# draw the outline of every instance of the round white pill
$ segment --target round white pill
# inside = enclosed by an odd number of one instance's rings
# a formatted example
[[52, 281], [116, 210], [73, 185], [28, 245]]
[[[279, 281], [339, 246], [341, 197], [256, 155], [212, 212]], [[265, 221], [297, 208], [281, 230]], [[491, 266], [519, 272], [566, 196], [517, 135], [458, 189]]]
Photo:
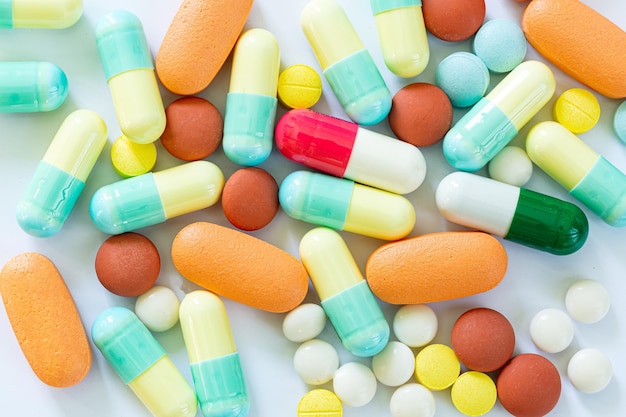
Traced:
[[574, 329], [572, 321], [566, 313], [560, 310], [552, 308], [548, 308], [541, 311], [536, 314], [531, 321], [530, 326], [530, 336], [534, 344], [540, 349], [549, 353], [557, 353], [563, 351], [569, 346], [573, 339], [574, 333]]
[[488, 172], [490, 177], [495, 180], [512, 185], [520, 187], [526, 184], [531, 178], [533, 171], [533, 164], [526, 152], [522, 148], [515, 146], [506, 146], [488, 163]]
[[180, 301], [176, 294], [168, 287], [156, 285], [138, 297], [135, 304], [135, 313], [148, 329], [154, 332], [162, 332], [170, 329], [179, 321], [179, 313]]
[[396, 337], [399, 341], [410, 347], [421, 347], [431, 342], [434, 338], [437, 332], [438, 326], [438, 320], [434, 311], [428, 306], [424, 304], [417, 304], [413, 305], [407, 305], [400, 307], [394, 316], [393, 321], [393, 330]]
[[415, 357], [412, 351], [406, 344], [396, 341], [390, 341], [382, 351], [375, 355], [372, 359], [372, 369], [378, 381], [385, 385], [394, 387], [399, 386], [407, 382], [412, 376], [414, 371]]
[[417, 383], [409, 383], [396, 389], [392, 395], [390, 401], [390, 409], [392, 417], [434, 417], [436, 408], [435, 405], [435, 399], [431, 391], [422, 385]]
[[287, 313], [283, 321], [282, 329], [285, 337], [289, 340], [295, 342], [303, 342], [317, 337], [324, 329], [326, 322], [326, 316], [324, 310], [320, 305], [312, 303], [304, 303]]
[[610, 306], [610, 298], [608, 290], [599, 282], [589, 279], [583, 279], [577, 281], [570, 286], [566, 294], [565, 301], [566, 308], [569, 314], [576, 320], [580, 322], [589, 324], [598, 322], [608, 313]]
[[335, 373], [333, 380], [333, 389], [335, 393], [345, 405], [352, 407], [359, 407], [368, 404], [373, 398], [376, 392], [377, 386], [377, 381], [375, 376], [370, 368], [358, 362], [348, 362], [340, 367]]
[[579, 351], [573, 355], [568, 364], [567, 373], [570, 380], [574, 387], [580, 391], [586, 393], [596, 393], [604, 389], [609, 383], [612, 377], [612, 366], [608, 357], [602, 352], [596, 349], [591, 348], [587, 348]]
[[321, 385], [333, 379], [339, 365], [339, 359], [338, 354], [334, 346], [327, 342], [319, 339], [312, 339], [301, 344], [296, 351], [294, 357], [294, 369], [301, 379], [306, 383], [312, 385]]

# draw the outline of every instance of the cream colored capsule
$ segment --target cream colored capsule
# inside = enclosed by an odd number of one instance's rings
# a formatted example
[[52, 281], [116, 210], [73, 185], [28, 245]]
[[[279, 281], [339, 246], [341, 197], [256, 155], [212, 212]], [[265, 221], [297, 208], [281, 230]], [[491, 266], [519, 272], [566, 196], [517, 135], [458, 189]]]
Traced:
[[28, 28], [51, 29], [63, 29], [74, 25], [82, 15], [83, 11], [83, 7], [82, 0], [10, 0], [1, 2], [4, 3], [0, 9], [0, 28]]

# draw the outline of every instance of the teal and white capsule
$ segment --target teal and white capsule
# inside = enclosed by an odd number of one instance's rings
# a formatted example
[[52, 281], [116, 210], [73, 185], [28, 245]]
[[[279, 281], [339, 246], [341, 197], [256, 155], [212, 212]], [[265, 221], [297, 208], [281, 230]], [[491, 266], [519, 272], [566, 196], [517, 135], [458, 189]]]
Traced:
[[448, 175], [441, 181], [436, 190], [436, 204], [442, 215], [451, 222], [493, 234], [514, 242], [557, 255], [568, 255], [580, 249], [586, 241], [589, 229], [587, 217], [581, 209], [573, 204], [550, 196], [473, 174], [461, 172], [456, 172]]
[[389, 326], [376, 300], [345, 242], [337, 231], [324, 227], [318, 227], [305, 234], [301, 240], [299, 248], [300, 257], [321, 300], [321, 305], [346, 349], [356, 356], [369, 357], [376, 355], [387, 345], [390, 334]]
[[0, 28], [23, 28], [46, 29], [62, 29], [67, 28], [75, 24], [81, 18], [83, 11], [83, 7], [82, 0], [4, 0], [0, 2]]
[[26, 62], [0, 62], [0, 113], [35, 112], [43, 112], [55, 110], [64, 103], [68, 94], [68, 82], [66, 74], [58, 65], [48, 62], [24, 61]]

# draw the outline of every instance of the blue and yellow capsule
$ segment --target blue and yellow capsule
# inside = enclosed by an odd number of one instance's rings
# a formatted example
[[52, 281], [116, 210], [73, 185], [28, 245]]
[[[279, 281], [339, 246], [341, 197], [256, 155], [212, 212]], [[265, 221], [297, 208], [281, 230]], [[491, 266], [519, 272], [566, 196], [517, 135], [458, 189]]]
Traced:
[[68, 94], [68, 81], [65, 72], [56, 64], [49, 62], [24, 61], [26, 62], [0, 62], [0, 113], [35, 112], [43, 112], [55, 110], [63, 104]]
[[82, 0], [3, 0], [0, 4], [0, 28], [23, 28], [46, 29], [63, 29], [74, 25], [81, 18], [83, 11], [83, 7]]

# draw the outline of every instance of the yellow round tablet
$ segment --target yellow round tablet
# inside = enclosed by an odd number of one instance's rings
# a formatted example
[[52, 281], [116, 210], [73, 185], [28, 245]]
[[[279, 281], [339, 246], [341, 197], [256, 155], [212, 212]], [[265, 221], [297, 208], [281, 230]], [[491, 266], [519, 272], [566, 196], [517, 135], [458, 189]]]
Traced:
[[301, 399], [298, 406], [298, 417], [341, 417], [343, 409], [341, 402], [337, 396], [331, 391], [324, 389], [315, 389], [305, 394]]
[[156, 162], [157, 156], [157, 150], [154, 143], [141, 144], [133, 142], [123, 135], [116, 139], [111, 148], [111, 162], [116, 172], [121, 176], [125, 178], [132, 177], [144, 174], [152, 170]]
[[572, 88], [562, 93], [556, 101], [553, 110], [553, 116], [555, 120], [564, 126], [573, 133], [577, 134], [586, 132], [596, 125], [600, 117], [600, 105], [595, 95], [586, 89], [578, 88]]
[[309, 108], [316, 104], [322, 93], [322, 81], [318, 73], [312, 68], [303, 64], [296, 64], [286, 68], [280, 73], [278, 83], [278, 98], [283, 105], [288, 108]]
[[487, 375], [481, 372], [474, 371], [470, 371], [462, 374], [458, 377], [451, 390], [451, 395], [452, 401], [457, 410], [468, 416], [480, 416], [490, 411], [495, 404], [497, 397], [496, 385], [492, 379]]
[[452, 348], [442, 344], [433, 344], [424, 348], [417, 354], [415, 362], [415, 374], [418, 382], [432, 390], [443, 390], [453, 385], [460, 373], [460, 363]]

